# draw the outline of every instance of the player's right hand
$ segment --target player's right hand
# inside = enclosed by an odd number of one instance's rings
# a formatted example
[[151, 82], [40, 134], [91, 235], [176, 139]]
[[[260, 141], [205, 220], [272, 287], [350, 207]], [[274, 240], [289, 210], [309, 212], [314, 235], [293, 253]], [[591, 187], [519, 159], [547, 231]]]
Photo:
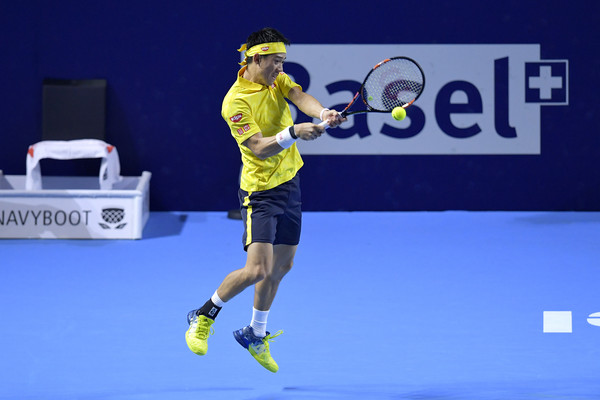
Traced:
[[294, 132], [299, 139], [310, 141], [310, 140], [314, 140], [321, 136], [325, 131], [325, 127], [315, 124], [308, 122], [294, 125]]

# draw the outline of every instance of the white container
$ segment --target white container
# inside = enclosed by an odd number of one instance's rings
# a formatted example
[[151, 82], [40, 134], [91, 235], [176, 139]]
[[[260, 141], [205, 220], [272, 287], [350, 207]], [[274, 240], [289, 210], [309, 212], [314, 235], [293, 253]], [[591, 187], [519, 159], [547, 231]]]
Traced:
[[109, 190], [100, 190], [98, 177], [43, 177], [43, 190], [25, 190], [26, 175], [4, 175], [0, 170], [0, 238], [89, 239], [141, 239], [142, 231], [149, 217], [149, 188], [151, 173], [144, 171], [140, 177], [124, 177]]

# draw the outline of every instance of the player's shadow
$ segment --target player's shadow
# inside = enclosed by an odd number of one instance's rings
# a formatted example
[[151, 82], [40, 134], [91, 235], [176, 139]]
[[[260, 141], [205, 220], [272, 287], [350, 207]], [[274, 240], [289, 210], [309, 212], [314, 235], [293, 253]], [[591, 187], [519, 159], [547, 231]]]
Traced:
[[577, 212], [574, 211], [570, 212], [542, 212], [524, 216], [519, 216], [517, 220], [534, 224], [549, 225], [569, 224], [580, 223], [600, 223], [600, 212]]
[[180, 235], [188, 218], [187, 214], [168, 212], [151, 212], [143, 231], [142, 239], [149, 239]]

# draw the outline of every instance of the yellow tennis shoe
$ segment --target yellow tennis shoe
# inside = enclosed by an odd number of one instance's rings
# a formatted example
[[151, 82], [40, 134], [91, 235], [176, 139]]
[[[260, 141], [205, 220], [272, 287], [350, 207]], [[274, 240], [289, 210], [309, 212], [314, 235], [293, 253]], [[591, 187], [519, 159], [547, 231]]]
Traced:
[[185, 335], [186, 341], [188, 346], [191, 351], [198, 355], [205, 355], [207, 352], [207, 342], [209, 335], [213, 334], [214, 330], [211, 326], [215, 321], [203, 315], [196, 315], [196, 310], [188, 312], [188, 322], [190, 325]]
[[277, 372], [279, 368], [277, 364], [270, 354], [269, 342], [284, 332], [280, 330], [273, 335], [268, 334], [263, 338], [256, 337], [251, 326], [247, 326], [239, 330], [233, 332], [233, 334], [238, 343], [248, 350], [250, 353], [263, 367], [272, 372]]

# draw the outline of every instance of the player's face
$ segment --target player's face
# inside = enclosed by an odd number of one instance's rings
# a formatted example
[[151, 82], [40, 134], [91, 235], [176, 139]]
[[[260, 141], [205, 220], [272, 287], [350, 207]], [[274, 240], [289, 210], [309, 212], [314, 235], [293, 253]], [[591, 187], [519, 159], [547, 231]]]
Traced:
[[261, 58], [260, 62], [261, 74], [266, 86], [271, 86], [274, 82], [277, 77], [283, 70], [283, 65], [286, 57], [285, 53], [277, 53], [275, 54], [267, 55]]

